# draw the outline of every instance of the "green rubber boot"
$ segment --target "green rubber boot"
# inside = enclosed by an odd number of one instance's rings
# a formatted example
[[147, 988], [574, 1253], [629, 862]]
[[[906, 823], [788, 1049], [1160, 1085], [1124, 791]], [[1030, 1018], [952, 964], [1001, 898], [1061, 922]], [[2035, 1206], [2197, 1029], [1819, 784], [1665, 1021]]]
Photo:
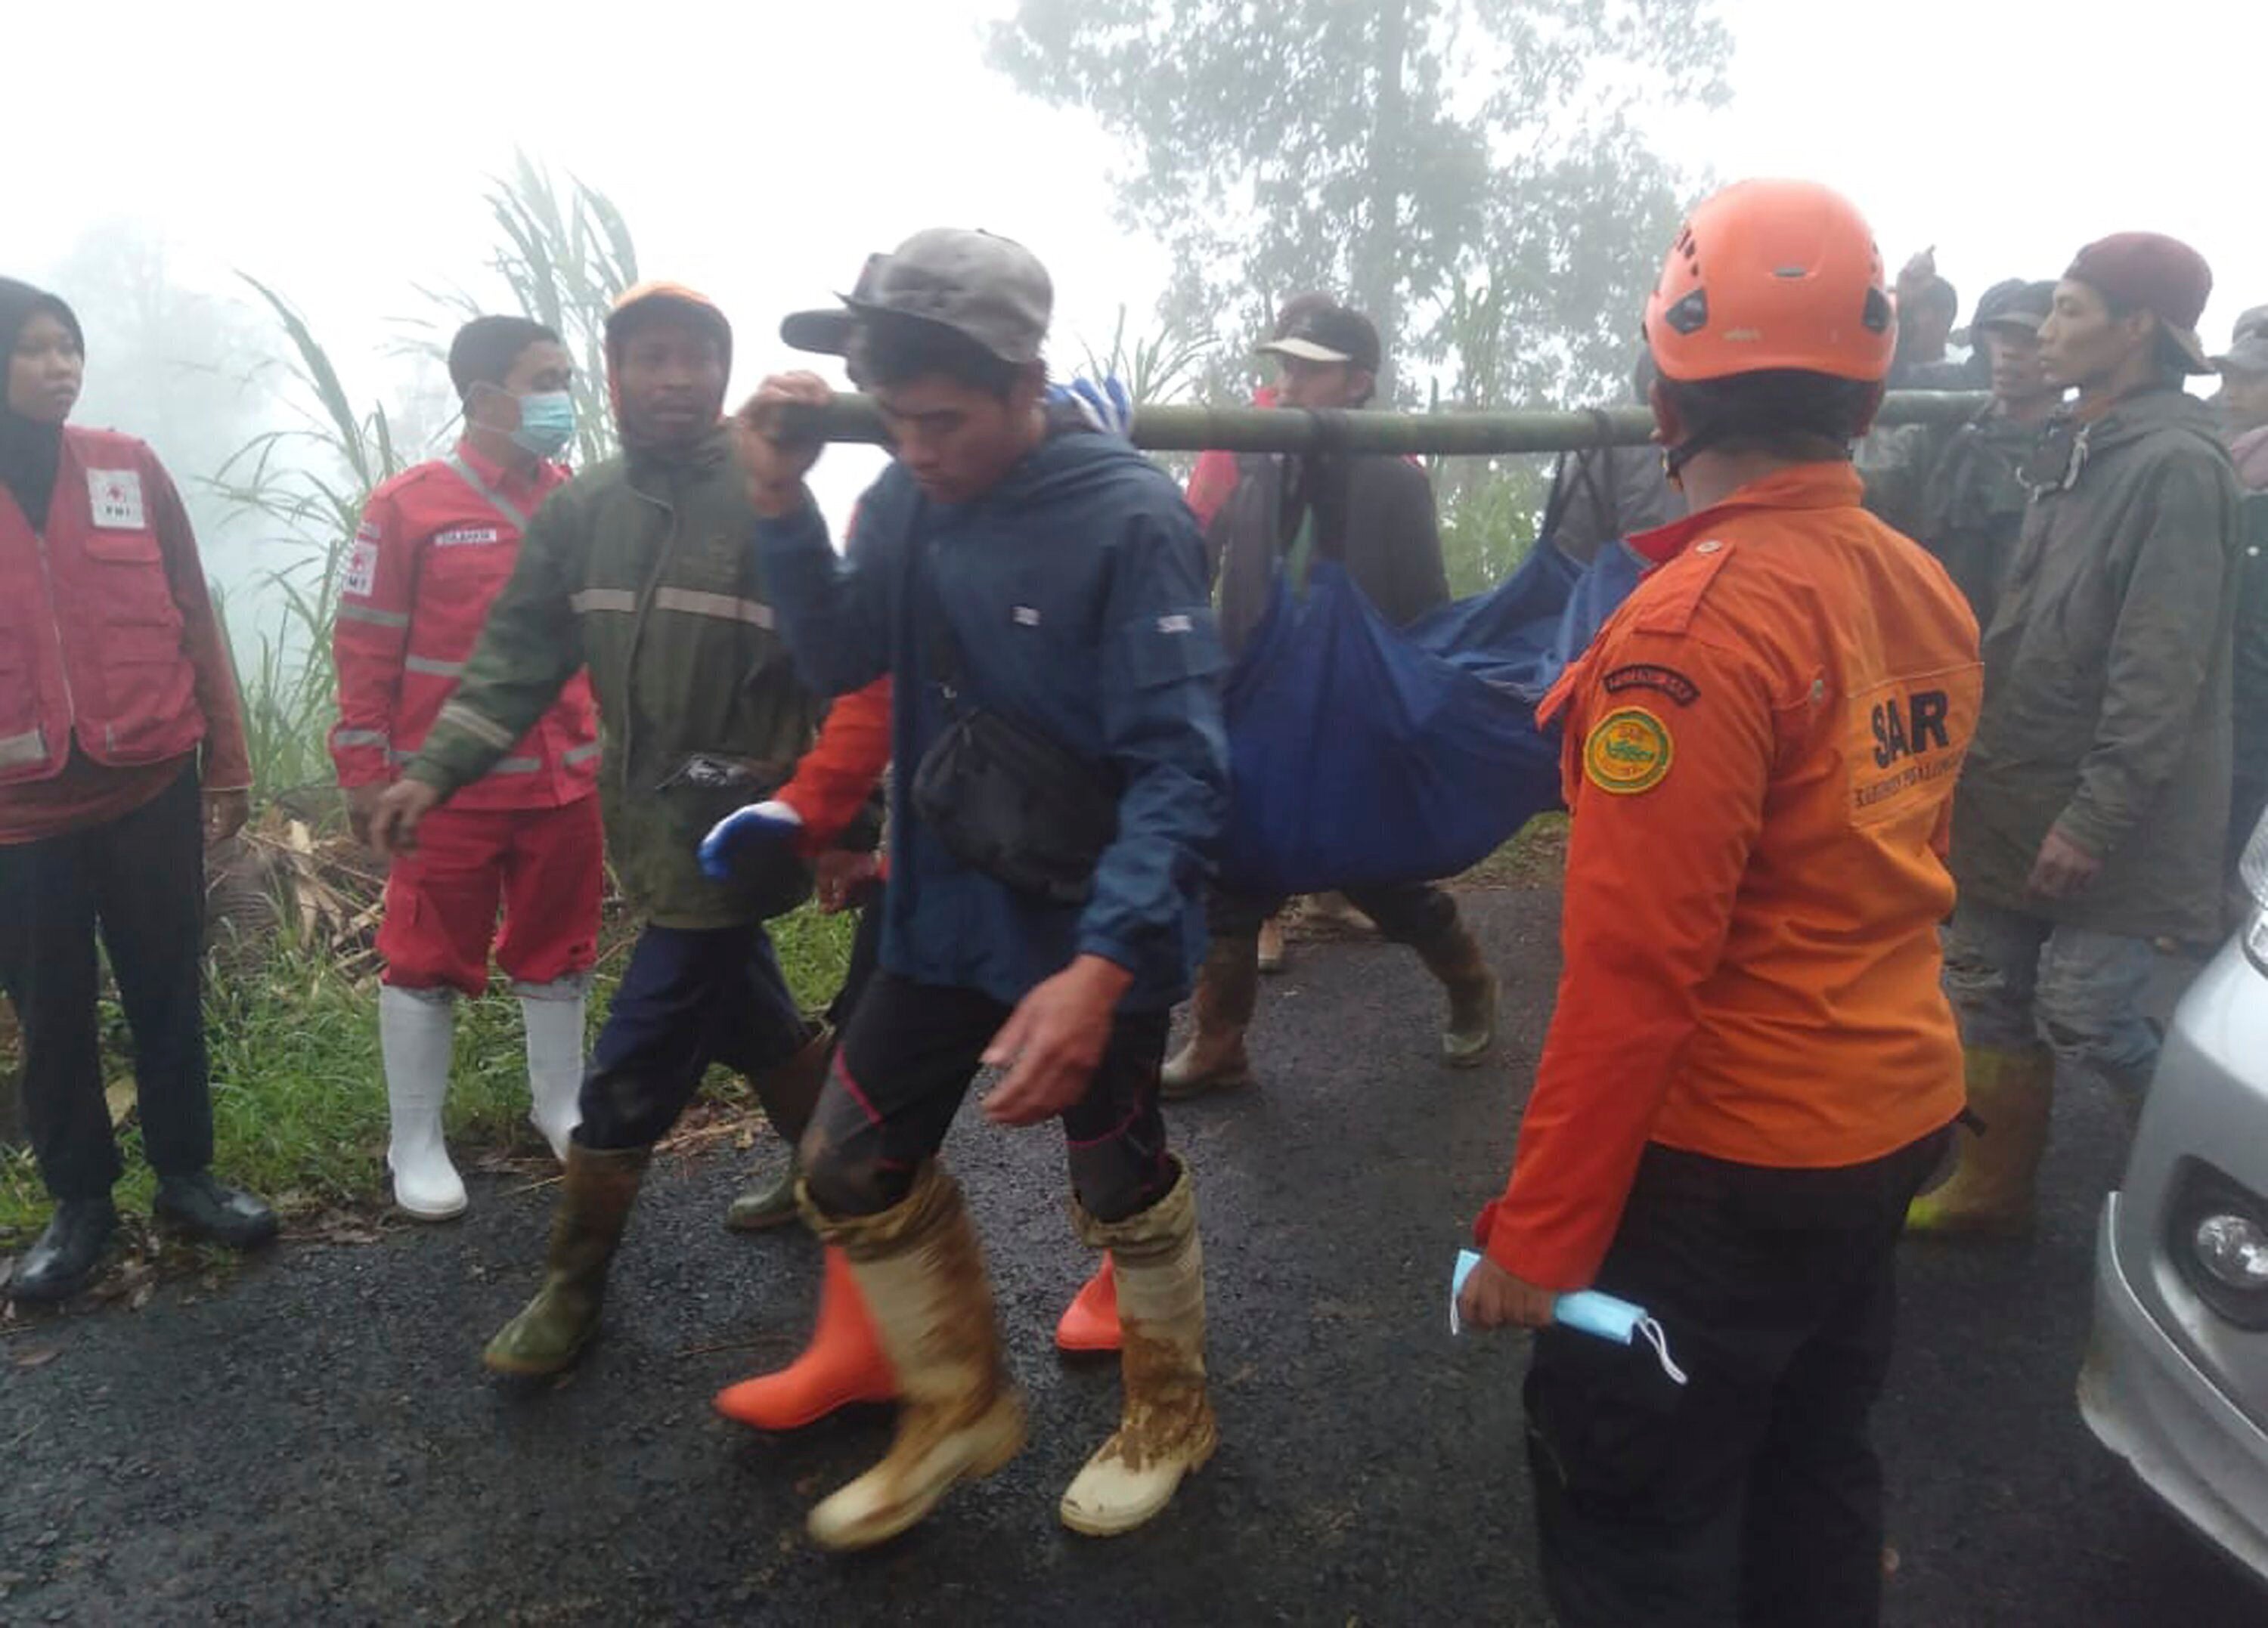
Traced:
[[799, 1148], [825, 1082], [836, 1038], [834, 1030], [822, 1023], [789, 1060], [751, 1077], [751, 1086], [773, 1126], [790, 1151], [789, 1162], [780, 1176], [740, 1192], [730, 1204], [724, 1222], [728, 1230], [745, 1233], [768, 1230], [799, 1219], [797, 1189], [800, 1176]]
[[572, 1366], [598, 1329], [608, 1272], [651, 1158], [651, 1149], [596, 1150], [572, 1140], [569, 1146], [562, 1197], [553, 1221], [545, 1278], [533, 1300], [491, 1339], [482, 1354], [485, 1367], [497, 1373], [522, 1378], [556, 1375]]
[[796, 1192], [801, 1175], [799, 1159], [792, 1155], [778, 1176], [747, 1189], [733, 1199], [728, 1207], [725, 1220], [726, 1229], [740, 1233], [755, 1233], [771, 1229], [800, 1219]]

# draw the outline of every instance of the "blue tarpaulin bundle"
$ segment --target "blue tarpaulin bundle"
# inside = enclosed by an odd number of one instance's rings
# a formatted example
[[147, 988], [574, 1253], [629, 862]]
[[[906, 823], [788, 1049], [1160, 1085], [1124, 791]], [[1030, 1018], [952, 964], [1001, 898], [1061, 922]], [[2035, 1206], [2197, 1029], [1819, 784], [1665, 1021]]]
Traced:
[[1443, 607], [1404, 630], [1388, 626], [1336, 564], [1315, 561], [1303, 597], [1278, 583], [1272, 606], [1231, 673], [1225, 698], [1234, 795], [1219, 860], [1221, 883], [1233, 891], [1262, 898], [1447, 877], [1478, 863], [1536, 813], [1560, 806], [1557, 738], [1536, 728], [1535, 705], [1635, 584], [1646, 563], [1625, 546], [1610, 546], [1587, 568], [1547, 544], [1492, 591]]

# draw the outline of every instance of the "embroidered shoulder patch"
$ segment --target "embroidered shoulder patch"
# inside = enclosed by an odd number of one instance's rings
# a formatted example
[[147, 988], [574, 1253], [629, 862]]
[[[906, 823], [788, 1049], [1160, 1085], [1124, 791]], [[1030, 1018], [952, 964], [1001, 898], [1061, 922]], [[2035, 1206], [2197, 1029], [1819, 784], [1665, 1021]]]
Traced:
[[1651, 789], [1665, 778], [1673, 762], [1674, 746], [1670, 733], [1657, 715], [1641, 707], [1624, 707], [1608, 714], [1594, 726], [1586, 738], [1583, 757], [1586, 777], [1604, 791], [1616, 795], [1633, 795]]
[[1612, 695], [1633, 689], [1647, 689], [1662, 693], [1682, 707], [1692, 705], [1700, 693], [1697, 684], [1682, 671], [1659, 664], [1631, 664], [1608, 671], [1601, 681], [1603, 689]]

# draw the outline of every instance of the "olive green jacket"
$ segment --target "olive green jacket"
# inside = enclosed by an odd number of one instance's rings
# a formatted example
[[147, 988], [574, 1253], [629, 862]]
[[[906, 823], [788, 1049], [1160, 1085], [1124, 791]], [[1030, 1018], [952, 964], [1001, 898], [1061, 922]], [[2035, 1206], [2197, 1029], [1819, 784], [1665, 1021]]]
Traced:
[[1939, 560], [1967, 598], [1983, 628], [1991, 626], [2000, 581], [2021, 535], [2029, 498], [2016, 474], [2040, 445], [2043, 426], [2017, 422], [1989, 408], [1958, 426], [1911, 425], [1874, 433], [1860, 444], [1856, 461], [1867, 485], [1866, 506], [1885, 522], [1914, 539]]
[[[1951, 865], [1965, 896], [2060, 922], [2132, 936], [2207, 940], [2219, 935], [2219, 889], [2230, 806], [2232, 641], [2239, 540], [2239, 490], [2211, 413], [2203, 403], [2169, 387], [2126, 398], [2085, 429], [2075, 451], [2068, 432], [2050, 435], [2034, 473], [2051, 477], [2033, 496], [1984, 642], [1984, 707], [1956, 797]], [[2094, 884], [2062, 901], [2030, 894], [2026, 883], [2043, 840], [2052, 828], [2103, 862]]]
[[784, 849], [747, 857], [731, 883], [707, 878], [697, 867], [696, 847], [714, 820], [783, 785], [811, 742], [821, 706], [799, 683], [762, 589], [742, 473], [721, 425], [689, 453], [668, 457], [636, 451], [592, 469], [551, 496], [526, 529], [512, 576], [493, 605], [462, 678], [405, 774], [448, 793], [479, 778], [523, 736], [578, 668], [587, 667], [600, 715], [602, 801], [611, 862], [631, 904], [661, 926], [704, 929], [778, 915], [808, 895], [809, 869]]

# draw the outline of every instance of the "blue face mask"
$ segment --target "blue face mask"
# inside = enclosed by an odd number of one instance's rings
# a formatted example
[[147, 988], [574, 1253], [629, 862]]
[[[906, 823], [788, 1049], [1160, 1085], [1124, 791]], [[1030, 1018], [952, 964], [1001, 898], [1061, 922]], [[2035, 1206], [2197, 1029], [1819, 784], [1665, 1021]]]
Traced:
[[563, 451], [574, 437], [578, 421], [572, 394], [563, 391], [536, 392], [519, 398], [520, 423], [509, 438], [517, 446], [540, 458], [552, 458]]

